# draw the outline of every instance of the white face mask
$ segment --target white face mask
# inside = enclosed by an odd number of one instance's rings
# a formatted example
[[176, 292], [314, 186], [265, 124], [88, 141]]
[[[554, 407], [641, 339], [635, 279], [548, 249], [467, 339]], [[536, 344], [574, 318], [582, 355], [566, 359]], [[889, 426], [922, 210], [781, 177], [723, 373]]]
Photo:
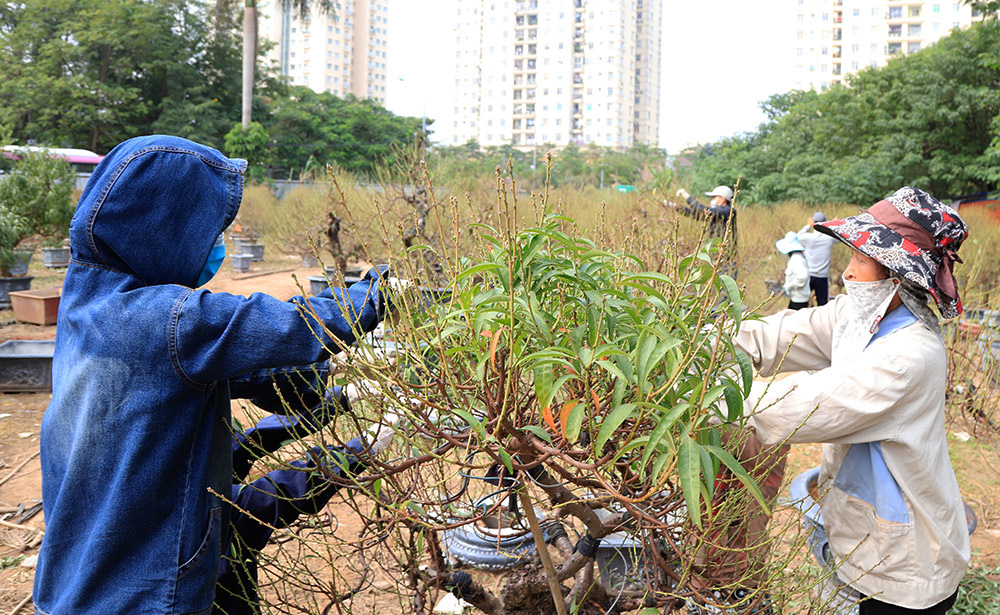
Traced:
[[900, 281], [896, 277], [869, 282], [862, 282], [843, 280], [844, 285], [851, 302], [851, 308], [837, 324], [835, 330], [833, 353], [835, 357], [840, 355], [849, 356], [864, 350], [874, 334], [878, 331], [878, 327], [899, 287]]

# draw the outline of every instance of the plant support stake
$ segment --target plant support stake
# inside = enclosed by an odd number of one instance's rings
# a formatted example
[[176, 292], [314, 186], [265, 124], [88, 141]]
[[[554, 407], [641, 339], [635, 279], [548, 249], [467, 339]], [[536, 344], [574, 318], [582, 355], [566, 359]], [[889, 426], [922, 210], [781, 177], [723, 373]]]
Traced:
[[525, 488], [518, 491], [522, 508], [529, 524], [538, 553], [542, 562], [547, 581], [555, 604], [558, 615], [568, 615], [554, 566], [547, 548], [542, 531], [535, 514], [533, 506]]

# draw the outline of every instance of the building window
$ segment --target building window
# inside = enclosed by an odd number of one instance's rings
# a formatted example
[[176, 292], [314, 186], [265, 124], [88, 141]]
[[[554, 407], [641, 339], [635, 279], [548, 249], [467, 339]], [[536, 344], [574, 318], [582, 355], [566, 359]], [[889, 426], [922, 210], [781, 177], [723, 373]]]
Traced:
[[919, 37], [921, 34], [921, 24], [908, 24], [908, 37]]
[[902, 7], [898, 6], [890, 7], [889, 6], [888, 19], [898, 19], [902, 18]]
[[914, 53], [920, 50], [922, 44], [918, 41], [914, 42], [908, 42], [907, 53]]

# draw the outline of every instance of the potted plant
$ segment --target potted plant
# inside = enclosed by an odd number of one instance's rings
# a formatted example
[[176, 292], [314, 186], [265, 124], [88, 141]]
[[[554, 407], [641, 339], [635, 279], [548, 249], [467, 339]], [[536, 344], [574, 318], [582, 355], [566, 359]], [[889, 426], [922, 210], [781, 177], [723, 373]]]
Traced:
[[18, 265], [20, 260], [18, 251], [15, 247], [24, 235], [27, 225], [23, 218], [6, 206], [0, 200], [0, 309], [10, 309], [9, 291], [29, 290], [32, 278], [26, 275], [26, 269], [17, 275], [13, 275], [21, 271]]
[[69, 249], [61, 245], [67, 236], [74, 209], [71, 197], [75, 182], [75, 177], [69, 164], [64, 160], [33, 152], [18, 153], [20, 159], [14, 164], [8, 175], [0, 184], [0, 205], [19, 219], [20, 223], [7, 229], [5, 241], [0, 247], [8, 250], [8, 254], [0, 254], [0, 258], [8, 265], [14, 261], [12, 249], [17, 242], [30, 235], [37, 234], [47, 238], [56, 247], [42, 249], [43, 261], [47, 267], [68, 265]]

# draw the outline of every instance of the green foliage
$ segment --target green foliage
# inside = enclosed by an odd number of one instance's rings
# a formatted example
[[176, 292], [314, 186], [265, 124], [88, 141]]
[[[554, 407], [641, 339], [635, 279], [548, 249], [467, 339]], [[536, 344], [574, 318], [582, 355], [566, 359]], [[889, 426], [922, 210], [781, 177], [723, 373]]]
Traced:
[[1000, 151], [1000, 22], [990, 21], [959, 30], [919, 52], [890, 61], [886, 67], [865, 70], [848, 77], [849, 87], [837, 85], [824, 92], [792, 92], [771, 97], [761, 105], [769, 119], [756, 131], [684, 152], [694, 163], [686, 182], [698, 188], [733, 182], [740, 176], [744, 202], [773, 203], [795, 199], [809, 203], [872, 203], [902, 185], [918, 185], [941, 197], [978, 192], [998, 186]]
[[[14, 248], [23, 237], [29, 227], [26, 221], [2, 202], [0, 202], [0, 271], [6, 276], [8, 267], [13, 263]], [[0, 179], [0, 188], [4, 182]]]
[[21, 554], [20, 555], [4, 557], [5, 558], [0, 558], [0, 570], [11, 568], [18, 566], [25, 559], [25, 555]]
[[124, 139], [154, 131], [176, 134], [218, 146], [239, 111], [240, 56], [235, 15], [239, 3], [174, 0], [109, 0], [101, 3], [82, 0], [31, 0], [0, 5], [0, 95], [0, 124], [8, 124], [17, 138], [59, 146], [86, 147], [103, 153]]
[[253, 121], [245, 131], [239, 122], [225, 135], [225, 152], [230, 156], [247, 160], [249, 164], [245, 175], [248, 179], [259, 182], [266, 178], [265, 164], [267, 159], [267, 148], [269, 137], [267, 130], [258, 122]]
[[958, 591], [958, 597], [955, 604], [948, 612], [954, 615], [1000, 615], [1000, 567], [988, 568], [972, 567], [963, 579]]
[[[670, 275], [646, 270], [638, 256], [606, 250], [568, 230], [575, 222], [566, 217], [549, 213], [539, 226], [515, 234], [483, 225], [476, 228], [485, 248], [478, 257], [465, 259], [455, 281], [451, 308], [425, 325], [427, 344], [441, 354], [437, 362], [457, 372], [466, 368], [464, 385], [483, 391], [476, 403], [448, 403], [448, 407], [466, 408], [462, 416], [480, 440], [475, 445], [491, 451], [508, 466], [510, 457], [527, 464], [533, 458], [524, 449], [525, 438], [537, 437], [583, 463], [591, 463], [609, 489], [627, 497], [645, 498], [675, 484], [693, 522], [701, 528], [704, 514], [702, 503], [712, 499], [718, 469], [724, 464], [760, 499], [758, 486], [721, 446], [721, 429], [710, 424], [712, 416], [724, 422], [739, 421], [751, 376], [749, 363], [738, 361], [729, 335], [742, 318], [742, 299], [733, 279], [716, 273], [706, 251], [679, 259], [676, 271]], [[635, 477], [633, 484], [622, 484], [622, 475]]]
[[75, 182], [75, 176], [70, 166], [66, 161], [40, 153], [20, 153], [20, 159], [0, 182], [0, 206], [24, 220], [23, 234], [37, 233], [45, 236], [59, 238], [67, 236], [74, 209], [71, 197]]
[[271, 158], [280, 169], [301, 171], [311, 165], [332, 163], [349, 172], [369, 175], [381, 164], [392, 165], [395, 161], [394, 147], [418, 139], [423, 141], [420, 118], [395, 116], [374, 100], [360, 100], [351, 96], [342, 99], [328, 92], [317, 93], [306, 87], [292, 87], [287, 97], [273, 100], [270, 109], [270, 115], [264, 122], [269, 132], [274, 138], [270, 153]]
[[966, 4], [970, 5], [974, 11], [983, 15], [987, 19], [996, 19], [1000, 13], [1000, 0], [964, 0]]

